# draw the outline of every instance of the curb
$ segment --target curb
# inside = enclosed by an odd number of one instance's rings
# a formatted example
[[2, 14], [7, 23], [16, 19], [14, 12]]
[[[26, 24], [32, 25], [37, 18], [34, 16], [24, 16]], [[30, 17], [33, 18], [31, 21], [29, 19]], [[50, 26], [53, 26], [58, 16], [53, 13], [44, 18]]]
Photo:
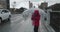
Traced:
[[45, 25], [45, 26], [48, 31], [49, 32], [55, 32], [55, 30], [49, 25]]

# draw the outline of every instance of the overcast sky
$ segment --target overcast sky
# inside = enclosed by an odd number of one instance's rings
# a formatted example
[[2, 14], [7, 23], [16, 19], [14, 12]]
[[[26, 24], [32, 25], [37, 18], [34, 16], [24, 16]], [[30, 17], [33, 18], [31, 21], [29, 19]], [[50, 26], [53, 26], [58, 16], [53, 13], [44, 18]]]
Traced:
[[11, 8], [13, 4], [11, 4], [15, 1], [16, 1], [16, 8], [25, 7], [25, 8], [29, 8], [29, 4], [28, 1], [30, 1], [34, 4], [33, 5], [37, 7], [38, 3], [40, 6], [40, 3], [46, 1], [44, 2], [48, 2], [48, 6], [52, 5], [56, 3], [60, 3], [60, 0], [14, 0], [10, 0], [10, 6]]

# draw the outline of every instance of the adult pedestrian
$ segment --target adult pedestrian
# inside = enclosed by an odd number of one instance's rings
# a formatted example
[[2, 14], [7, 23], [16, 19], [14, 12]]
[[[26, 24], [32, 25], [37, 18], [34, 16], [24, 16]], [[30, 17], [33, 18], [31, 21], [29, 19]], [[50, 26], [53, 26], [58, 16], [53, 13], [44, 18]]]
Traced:
[[41, 15], [40, 15], [38, 10], [35, 10], [34, 13], [33, 13], [31, 18], [33, 26], [34, 26], [34, 32], [38, 32], [39, 24], [39, 22]]

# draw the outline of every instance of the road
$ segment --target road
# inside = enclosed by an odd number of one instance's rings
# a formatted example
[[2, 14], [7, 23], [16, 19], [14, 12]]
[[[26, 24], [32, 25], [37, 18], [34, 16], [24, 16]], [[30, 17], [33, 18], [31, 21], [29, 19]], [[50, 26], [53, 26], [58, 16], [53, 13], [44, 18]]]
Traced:
[[[13, 14], [11, 18], [11, 22], [4, 23], [0, 24], [0, 32], [12, 32], [10, 31], [14, 32], [14, 30], [19, 29], [17, 28], [21, 26], [20, 23], [22, 19], [20, 15], [21, 14]], [[19, 24], [19, 25], [18, 26], [18, 24]]]
[[[0, 24], [0, 32], [33, 32], [33, 28], [32, 23], [30, 17], [27, 18], [27, 20], [24, 20], [22, 16], [20, 15], [22, 14], [13, 14], [11, 18], [11, 22], [4, 23]], [[49, 30], [47, 28], [49, 28], [51, 27], [46, 26], [48, 27], [46, 28], [44, 24], [43, 26], [43, 24], [42, 24], [39, 29], [39, 32], [44, 32], [49, 32], [49, 31], [52, 32], [52, 29], [51, 29], [48, 31]]]

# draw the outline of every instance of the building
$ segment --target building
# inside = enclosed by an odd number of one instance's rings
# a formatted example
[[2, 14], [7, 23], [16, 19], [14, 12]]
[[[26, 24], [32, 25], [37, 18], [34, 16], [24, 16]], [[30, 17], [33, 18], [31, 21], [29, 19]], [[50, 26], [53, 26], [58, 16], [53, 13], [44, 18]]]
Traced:
[[32, 8], [33, 4], [29, 1], [29, 8]]
[[55, 3], [57, 4], [52, 5], [46, 8], [48, 9], [52, 9], [52, 11], [60, 11], [60, 3]]
[[6, 5], [6, 0], [0, 0], [0, 8], [6, 8], [7, 4]]
[[9, 0], [0, 0], [0, 8], [7, 9], [11, 8], [10, 7], [10, 5], [9, 7], [10, 3]]
[[43, 2], [43, 4], [42, 2], [40, 6], [37, 7], [41, 9], [46, 9], [48, 7], [48, 3], [47, 2]]

